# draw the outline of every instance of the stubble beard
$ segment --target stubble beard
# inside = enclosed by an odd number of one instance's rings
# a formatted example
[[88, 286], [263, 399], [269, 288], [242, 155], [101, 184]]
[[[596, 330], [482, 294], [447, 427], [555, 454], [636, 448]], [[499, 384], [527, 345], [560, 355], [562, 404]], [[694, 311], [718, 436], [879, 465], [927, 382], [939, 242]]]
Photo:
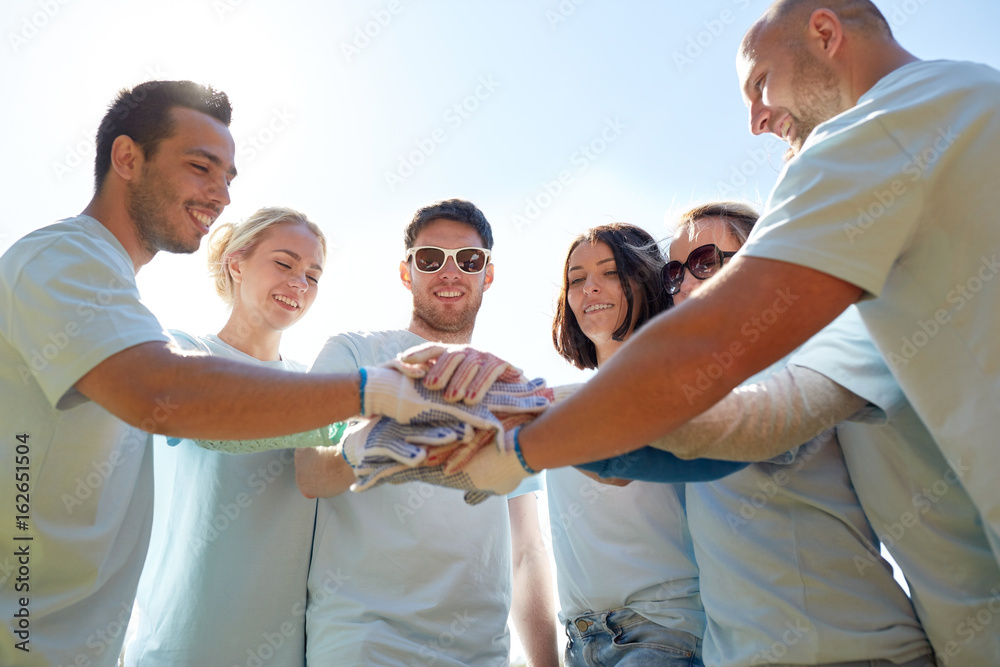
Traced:
[[796, 135], [795, 142], [789, 149], [785, 156], [786, 161], [800, 152], [806, 140], [812, 133], [815, 127], [846, 110], [835, 72], [831, 68], [807, 53], [798, 53], [795, 60], [792, 84], [793, 90], [802, 91], [796, 98], [797, 113], [792, 115]]
[[161, 181], [157, 171], [144, 165], [142, 177], [137, 184], [130, 183], [128, 187], [129, 198], [127, 204], [128, 212], [135, 224], [138, 240], [151, 256], [162, 250], [173, 253], [188, 254], [197, 251], [200, 245], [200, 236], [196, 241], [192, 242], [180, 236], [169, 220], [165, 210], [177, 199], [169, 186], [158, 185]]
[[433, 333], [439, 334], [441, 338], [460, 339], [470, 339], [474, 329], [476, 318], [482, 302], [482, 292], [465, 292], [468, 299], [464, 307], [460, 310], [448, 312], [435, 303], [433, 295], [429, 296], [414, 294], [413, 303], [413, 319], [420, 321]]

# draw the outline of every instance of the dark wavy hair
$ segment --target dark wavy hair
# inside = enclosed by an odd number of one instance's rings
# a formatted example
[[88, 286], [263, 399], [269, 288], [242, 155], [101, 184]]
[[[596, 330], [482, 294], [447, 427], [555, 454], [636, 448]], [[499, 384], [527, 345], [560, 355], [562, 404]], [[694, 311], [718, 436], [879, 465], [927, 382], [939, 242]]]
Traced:
[[[597, 367], [596, 346], [583, 332], [568, 302], [568, 273], [570, 256], [581, 243], [605, 242], [612, 251], [627, 306], [624, 322], [611, 336], [621, 342], [628, 334], [634, 311], [638, 310], [635, 323], [635, 331], [652, 317], [672, 306], [672, 300], [662, 287], [661, 272], [665, 260], [655, 239], [643, 229], [627, 223], [612, 223], [592, 228], [575, 239], [571, 244], [566, 255], [558, 304], [552, 327], [552, 338], [556, 351], [577, 368], [592, 369]], [[633, 280], [639, 290], [637, 295], [632, 288]]]
[[111, 165], [111, 151], [113, 142], [118, 136], [125, 135], [131, 138], [141, 149], [145, 158], [149, 159], [154, 155], [160, 142], [173, 135], [175, 123], [171, 110], [175, 107], [189, 108], [206, 114], [230, 126], [232, 109], [227, 95], [210, 87], [189, 81], [148, 81], [129, 89], [122, 89], [109, 107], [96, 133], [95, 192], [100, 191]]

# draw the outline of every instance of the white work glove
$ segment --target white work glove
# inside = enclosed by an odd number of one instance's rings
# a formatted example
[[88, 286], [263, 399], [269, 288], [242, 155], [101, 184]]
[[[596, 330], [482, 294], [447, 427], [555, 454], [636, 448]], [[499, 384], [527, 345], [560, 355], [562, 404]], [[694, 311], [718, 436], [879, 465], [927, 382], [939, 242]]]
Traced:
[[439, 486], [467, 491], [464, 496], [466, 504], [475, 505], [494, 495], [504, 495], [511, 492], [527, 477], [535, 473], [523, 465], [515, 450], [518, 426], [505, 434], [503, 450], [493, 447], [483, 447], [459, 472], [448, 474], [442, 466], [424, 466], [412, 467], [396, 462], [387, 462], [383, 464], [356, 468], [357, 482], [351, 487], [352, 491], [359, 492], [385, 483], [398, 484], [414, 481], [421, 481]]
[[454, 443], [466, 443], [474, 438], [474, 429], [463, 421], [437, 425], [401, 424], [386, 417], [378, 417], [351, 425], [342, 439], [342, 454], [352, 468], [391, 461], [413, 466], [423, 463], [428, 455], [427, 445], [436, 448]]
[[413, 378], [423, 378], [425, 386], [433, 390], [443, 390], [446, 402], [463, 402], [469, 405], [474, 405], [482, 401], [488, 389], [497, 381], [512, 383], [523, 382], [527, 379], [519, 369], [492, 354], [467, 346], [427, 343], [403, 352], [391, 363], [393, 367]]

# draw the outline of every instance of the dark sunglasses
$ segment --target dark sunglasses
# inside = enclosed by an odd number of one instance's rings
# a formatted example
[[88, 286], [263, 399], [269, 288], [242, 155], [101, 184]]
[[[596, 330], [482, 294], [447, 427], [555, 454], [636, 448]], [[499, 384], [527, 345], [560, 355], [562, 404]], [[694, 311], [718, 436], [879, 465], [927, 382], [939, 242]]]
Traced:
[[407, 261], [414, 256], [414, 267], [419, 271], [425, 273], [434, 273], [443, 268], [448, 258], [453, 258], [458, 268], [463, 272], [469, 274], [475, 274], [483, 271], [489, 261], [490, 253], [489, 249], [471, 247], [456, 249], [447, 249], [431, 246], [408, 248], [406, 257]]
[[707, 244], [694, 249], [688, 256], [685, 262], [671, 261], [664, 266], [661, 273], [664, 289], [671, 295], [677, 294], [680, 290], [683, 279], [683, 274], [685, 267], [695, 279], [704, 280], [715, 274], [723, 265], [724, 259], [734, 256], [737, 252], [722, 251], [714, 244]]

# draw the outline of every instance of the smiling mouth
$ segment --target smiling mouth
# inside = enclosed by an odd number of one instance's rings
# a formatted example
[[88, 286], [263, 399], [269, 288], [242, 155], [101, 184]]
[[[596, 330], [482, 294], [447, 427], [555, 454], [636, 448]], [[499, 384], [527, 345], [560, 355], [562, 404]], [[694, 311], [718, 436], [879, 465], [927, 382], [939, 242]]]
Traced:
[[192, 218], [202, 226], [206, 233], [214, 221], [215, 218], [190, 208], [187, 208], [188, 211]]
[[290, 307], [294, 309], [299, 309], [299, 303], [292, 299], [285, 297], [281, 295], [275, 295], [274, 299], [279, 302], [285, 304]]
[[433, 293], [437, 296], [441, 298], [454, 298], [461, 297], [464, 293], [460, 291], [448, 290], [444, 290]]
[[782, 140], [790, 143], [790, 139], [789, 136], [791, 132], [792, 128], [792, 122], [791, 118], [787, 118], [782, 124], [779, 129], [779, 134]]
[[596, 304], [589, 306], [585, 309], [584, 313], [587, 314], [613, 308], [613, 304]]

